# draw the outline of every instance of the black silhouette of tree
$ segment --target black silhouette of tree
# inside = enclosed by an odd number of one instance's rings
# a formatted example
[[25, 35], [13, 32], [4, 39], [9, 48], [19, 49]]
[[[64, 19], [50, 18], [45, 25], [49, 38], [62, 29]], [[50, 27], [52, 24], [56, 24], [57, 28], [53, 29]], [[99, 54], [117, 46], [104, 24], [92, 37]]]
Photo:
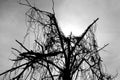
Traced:
[[[70, 35], [66, 37], [59, 27], [58, 22], [55, 16], [54, 7], [54, 1], [53, 4], [53, 13], [47, 12], [48, 11], [43, 11], [34, 6], [27, 0], [25, 0], [26, 2], [27, 3], [23, 3], [19, 0], [19, 4], [24, 5], [29, 7], [29, 10], [26, 12], [27, 24], [28, 29], [24, 39], [24, 43], [28, 36], [33, 38], [35, 42], [30, 42], [30, 45], [32, 45], [32, 48], [28, 49], [24, 44], [16, 40], [16, 41], [24, 50], [21, 51], [15, 48], [11, 48], [14, 50], [18, 53], [19, 53], [16, 57], [16, 59], [10, 59], [15, 62], [14, 63], [11, 69], [8, 70], [0, 74], [0, 75], [4, 75], [3, 80], [113, 80], [113, 76], [109, 75], [110, 74], [105, 73], [102, 65], [102, 61], [99, 52], [101, 50], [108, 45], [109, 44], [107, 44], [101, 48], [98, 48], [98, 47], [95, 36], [95, 32], [96, 26], [95, 24], [98, 19], [94, 20], [80, 36], [75, 36], [71, 33]], [[32, 34], [34, 36], [29, 36]]]

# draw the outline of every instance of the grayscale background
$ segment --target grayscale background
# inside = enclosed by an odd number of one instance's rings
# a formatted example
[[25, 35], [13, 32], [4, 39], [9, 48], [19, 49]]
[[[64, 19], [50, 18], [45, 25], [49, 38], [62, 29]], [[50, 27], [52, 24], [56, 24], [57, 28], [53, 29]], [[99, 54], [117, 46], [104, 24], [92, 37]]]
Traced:
[[[101, 47], [108, 43], [111, 43], [105, 48], [103, 49], [106, 51], [101, 51], [100, 54], [103, 60], [103, 66], [105, 67], [105, 71], [109, 73], [114, 75], [118, 73], [117, 72], [120, 74], [120, 29], [120, 0], [54, 0], [55, 2], [55, 10], [56, 16], [58, 20], [59, 25], [65, 34], [66, 35], [70, 35], [68, 34], [72, 31], [73, 34], [76, 35], [80, 35], [87, 27], [90, 23], [97, 18], [100, 18], [98, 22], [97, 23], [97, 27], [96, 34], [99, 47]], [[12, 62], [8, 59], [12, 58], [11, 51], [12, 51], [11, 47], [15, 47], [15, 48], [19, 49], [19, 47], [15, 40], [22, 41], [24, 36], [27, 29], [25, 22], [25, 13], [29, 8], [22, 6], [17, 3], [17, 0], [0, 0], [0, 73], [10, 68], [12, 64]], [[35, 0], [35, 3], [36, 6], [40, 9], [52, 12], [52, 1], [50, 0]], [[116, 80], [120, 80], [120, 75], [117, 76]], [[32, 3], [34, 3], [34, 1], [30, 0], [33, 1]]]

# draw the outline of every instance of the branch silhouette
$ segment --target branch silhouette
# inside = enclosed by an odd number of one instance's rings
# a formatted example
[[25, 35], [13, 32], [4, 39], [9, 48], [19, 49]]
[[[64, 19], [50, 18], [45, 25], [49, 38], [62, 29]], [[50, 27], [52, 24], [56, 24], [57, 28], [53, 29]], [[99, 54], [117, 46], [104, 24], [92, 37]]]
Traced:
[[101, 57], [100, 58], [99, 51], [100, 51], [108, 45], [109, 44], [104, 45], [102, 48], [98, 49], [97, 41], [96, 40], [95, 36], [95, 32], [94, 30], [96, 26], [95, 24], [99, 19], [100, 18], [95, 19], [80, 36], [75, 36], [71, 33], [70, 35], [66, 37], [60, 28], [58, 24], [57, 17], [56, 19], [54, 8], [54, 0], [52, 0], [53, 5], [52, 7], [53, 13], [41, 10], [31, 4], [29, 0], [23, 0], [27, 3], [24, 3], [20, 0], [19, 0], [19, 4], [22, 5], [29, 7], [29, 10], [25, 13], [27, 21], [27, 26], [28, 28], [26, 34], [24, 38], [25, 40], [29, 35], [29, 38], [31, 33], [34, 34], [34, 41], [30, 42], [31, 48], [26, 47], [25, 44], [22, 43], [17, 40], [15, 41], [26, 51], [22, 51], [15, 48], [11, 48], [18, 53], [19, 53], [16, 58], [17, 59], [9, 59], [13, 61], [14, 61], [13, 67], [10, 69], [0, 74], [0, 76], [4, 74], [4, 76], [3, 80], [7, 79], [8, 80], [57, 80], [81, 80], [79, 79], [86, 80], [113, 80], [113, 76], [106, 73], [103, 69]]

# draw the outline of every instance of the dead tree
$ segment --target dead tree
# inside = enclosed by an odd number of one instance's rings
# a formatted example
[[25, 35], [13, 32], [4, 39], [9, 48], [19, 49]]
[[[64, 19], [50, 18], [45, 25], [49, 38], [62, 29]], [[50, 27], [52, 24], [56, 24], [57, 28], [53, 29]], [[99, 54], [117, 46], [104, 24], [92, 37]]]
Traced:
[[[95, 30], [96, 26], [95, 24], [98, 19], [94, 20], [80, 36], [75, 36], [71, 33], [70, 35], [66, 37], [59, 27], [58, 22], [55, 16], [54, 9], [52, 13], [45, 11], [43, 11], [34, 6], [27, 0], [24, 0], [27, 2], [25, 3], [20, 2], [19, 4], [24, 5], [29, 7], [29, 9], [26, 13], [27, 23], [28, 28], [27, 32], [25, 36], [25, 40], [28, 36], [31, 37], [34, 41], [35, 42], [30, 42], [31, 47], [33, 48], [28, 49], [24, 44], [16, 40], [16, 41], [24, 50], [25, 51], [21, 51], [17, 49], [13, 48], [11, 48], [20, 54], [16, 56], [16, 59], [10, 59], [15, 62], [14, 63], [12, 68], [0, 74], [0, 75], [4, 75], [3, 80], [113, 80], [112, 76], [105, 73], [103, 69], [101, 57], [100, 58], [99, 51], [101, 50], [108, 45], [108, 44], [102, 47], [103, 48], [98, 48], [98, 47], [95, 36]], [[34, 36], [30, 36], [31, 34]]]

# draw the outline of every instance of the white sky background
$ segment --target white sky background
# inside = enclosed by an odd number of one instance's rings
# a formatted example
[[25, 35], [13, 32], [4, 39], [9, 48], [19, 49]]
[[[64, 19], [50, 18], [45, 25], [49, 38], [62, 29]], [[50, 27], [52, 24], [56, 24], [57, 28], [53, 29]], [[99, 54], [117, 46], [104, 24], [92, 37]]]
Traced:
[[[57, 19], [60, 26], [66, 35], [68, 35], [72, 30], [73, 34], [77, 35], [81, 34], [84, 29], [86, 29], [89, 24], [93, 22], [93, 20], [94, 20], [99, 17], [100, 18], [98, 22], [97, 23], [97, 29], [96, 33], [99, 46], [102, 47], [104, 44], [111, 43], [104, 49], [108, 51], [106, 52], [101, 51], [101, 55], [103, 59], [105, 66], [106, 64], [107, 70], [108, 72], [114, 75], [118, 71], [120, 74], [120, 42], [119, 44], [120, 38], [120, 0], [55, 0], [55, 10]], [[11, 54], [11, 47], [17, 47], [18, 49], [18, 45], [15, 41], [15, 39], [22, 41], [26, 31], [25, 21], [25, 17], [24, 13], [28, 9], [23, 6], [20, 6], [17, 2], [17, 0], [0, 0], [0, 73], [5, 70], [10, 68], [12, 66], [10, 66], [12, 62], [7, 59], [10, 58]], [[37, 4], [36, 4], [40, 9], [45, 10], [51, 11], [52, 6], [51, 1], [52, 0], [36, 0], [37, 2]], [[119, 80], [120, 75], [119, 77], [115, 80]]]

